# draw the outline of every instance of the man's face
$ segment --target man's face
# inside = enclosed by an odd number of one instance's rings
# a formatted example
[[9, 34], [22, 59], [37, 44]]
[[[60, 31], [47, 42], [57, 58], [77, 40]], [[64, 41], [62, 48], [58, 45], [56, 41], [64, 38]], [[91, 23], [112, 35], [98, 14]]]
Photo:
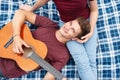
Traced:
[[71, 39], [77, 36], [81, 31], [80, 26], [77, 20], [73, 20], [73, 21], [66, 22], [60, 29], [60, 33], [63, 34], [61, 35], [68, 39]]

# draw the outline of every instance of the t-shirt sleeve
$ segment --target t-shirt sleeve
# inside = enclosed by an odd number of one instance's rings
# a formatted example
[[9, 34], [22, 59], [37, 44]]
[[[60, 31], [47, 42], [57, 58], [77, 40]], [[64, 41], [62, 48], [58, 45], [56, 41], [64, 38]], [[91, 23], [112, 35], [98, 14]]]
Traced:
[[36, 15], [36, 17], [34, 25], [39, 27], [44, 26], [44, 27], [55, 24], [55, 22], [54, 22], [48, 18], [44, 16], [42, 16]]

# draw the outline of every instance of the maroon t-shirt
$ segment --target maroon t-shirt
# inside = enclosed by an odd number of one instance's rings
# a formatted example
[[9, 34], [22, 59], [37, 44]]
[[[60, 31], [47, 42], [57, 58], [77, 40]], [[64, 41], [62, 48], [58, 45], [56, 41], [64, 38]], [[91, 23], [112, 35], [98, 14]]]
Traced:
[[[49, 19], [45, 17], [39, 16], [38, 15], [36, 16], [35, 25], [39, 27], [36, 30], [32, 31], [33, 36], [34, 38], [42, 41], [47, 45], [48, 51], [47, 55], [45, 59], [47, 61], [54, 67], [58, 70], [60, 71], [67, 63], [69, 59], [69, 54], [68, 50], [65, 45], [65, 44], [60, 43], [56, 38], [55, 33], [57, 29], [58, 31], [58, 27], [57, 24], [53, 22]], [[18, 77], [24, 74], [26, 74], [26, 72], [25, 72], [19, 68], [19, 67], [15, 61], [7, 59], [0, 58], [0, 70], [3, 74], [5, 76], [10, 78], [13, 77]]]
[[[61, 19], [65, 22], [70, 21], [77, 18], [79, 16], [81, 16], [87, 19], [88, 18], [90, 14], [90, 10], [87, 3], [87, 0], [53, 0], [55, 3], [58, 10], [60, 14]], [[90, 0], [88, 1], [92, 1], [94, 0]]]

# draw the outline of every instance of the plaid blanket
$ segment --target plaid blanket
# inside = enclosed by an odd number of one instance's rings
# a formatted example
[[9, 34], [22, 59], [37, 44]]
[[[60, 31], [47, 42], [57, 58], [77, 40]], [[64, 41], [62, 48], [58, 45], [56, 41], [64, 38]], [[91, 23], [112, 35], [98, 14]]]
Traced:
[[98, 80], [120, 80], [120, 71], [119, 73], [120, 69], [120, 0], [98, 0], [99, 14], [98, 22], [97, 23], [97, 27], [99, 39], [98, 40], [99, 46], [99, 50], [97, 54], [97, 61], [98, 65], [97, 63], [98, 71]]
[[[98, 80], [120, 80], [120, 26], [120, 0], [97, 0], [98, 2], [99, 14], [97, 24], [98, 36], [98, 40], [97, 57], [97, 64], [98, 76]], [[27, 4], [32, 5], [37, 1], [35, 0], [0, 0], [0, 28], [2, 28], [4, 24], [8, 23], [13, 17], [15, 10], [17, 10], [21, 4]], [[50, 2], [34, 12], [37, 13], [37, 14], [49, 17], [50, 19], [54, 21], [59, 22], [60, 18], [59, 19], [59, 14], [54, 3], [52, 1], [48, 1]], [[70, 79], [75, 80], [80, 80], [78, 74], [76, 65], [75, 65], [73, 60], [72, 57], [71, 58], [67, 65], [63, 68], [61, 72], [67, 77]], [[43, 68], [42, 70], [37, 71], [33, 71], [30, 73], [26, 75], [21, 76], [23, 77], [15, 78], [8, 79], [6, 78], [0, 78], [0, 80], [42, 80], [46, 72]], [[34, 28], [32, 25], [30, 28]], [[28, 24], [30, 25], [29, 22]]]

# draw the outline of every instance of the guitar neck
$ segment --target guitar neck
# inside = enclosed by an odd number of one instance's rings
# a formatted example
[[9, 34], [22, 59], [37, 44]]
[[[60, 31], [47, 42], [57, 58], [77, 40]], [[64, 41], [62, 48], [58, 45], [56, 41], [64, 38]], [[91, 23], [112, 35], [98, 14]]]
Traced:
[[52, 74], [57, 78], [60, 80], [62, 80], [64, 77], [62, 74], [51, 65], [39, 56], [34, 52], [33, 51], [29, 57], [30, 58], [42, 67]]

